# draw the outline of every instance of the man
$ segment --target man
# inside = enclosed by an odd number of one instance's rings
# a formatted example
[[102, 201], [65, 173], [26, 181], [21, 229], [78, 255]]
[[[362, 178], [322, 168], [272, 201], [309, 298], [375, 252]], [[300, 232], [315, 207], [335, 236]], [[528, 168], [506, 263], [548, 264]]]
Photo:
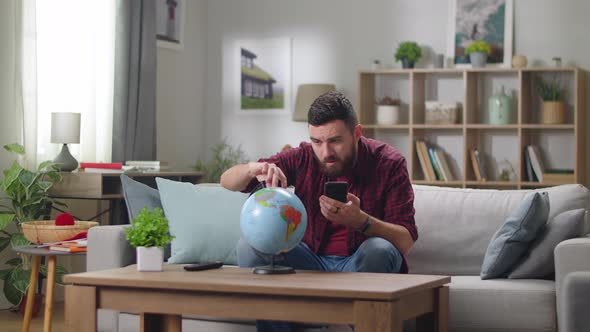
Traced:
[[[269, 158], [232, 167], [221, 176], [221, 185], [230, 190], [250, 192], [263, 180], [267, 186], [294, 186], [296, 195], [301, 199], [307, 210], [308, 224], [302, 243], [284, 255], [282, 264], [298, 269], [351, 272], [407, 273], [406, 256], [418, 236], [414, 221], [413, 194], [404, 158], [397, 150], [387, 144], [363, 137], [361, 129], [350, 101], [340, 92], [329, 92], [320, 96], [313, 102], [308, 113], [308, 124], [311, 143], [301, 143], [299, 147], [287, 150]], [[323, 195], [324, 184], [328, 181], [346, 181], [348, 185], [348, 202], [343, 203]], [[241, 239], [237, 248], [239, 265], [247, 267], [267, 264]], [[289, 331], [286, 326], [275, 325], [275, 331]], [[259, 331], [264, 330], [264, 323], [259, 325]]]

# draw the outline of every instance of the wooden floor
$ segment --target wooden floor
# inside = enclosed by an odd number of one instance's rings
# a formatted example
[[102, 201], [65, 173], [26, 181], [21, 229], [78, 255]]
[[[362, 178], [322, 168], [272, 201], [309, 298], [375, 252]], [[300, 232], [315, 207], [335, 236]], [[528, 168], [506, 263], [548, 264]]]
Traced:
[[[5, 310], [0, 312], [0, 331], [5, 332], [20, 332], [22, 328], [22, 315]], [[52, 331], [58, 332], [64, 330], [64, 317], [63, 302], [55, 302], [53, 308], [54, 310], [52, 324]], [[41, 332], [43, 329], [43, 307], [39, 317], [33, 319], [31, 322], [30, 332]]]

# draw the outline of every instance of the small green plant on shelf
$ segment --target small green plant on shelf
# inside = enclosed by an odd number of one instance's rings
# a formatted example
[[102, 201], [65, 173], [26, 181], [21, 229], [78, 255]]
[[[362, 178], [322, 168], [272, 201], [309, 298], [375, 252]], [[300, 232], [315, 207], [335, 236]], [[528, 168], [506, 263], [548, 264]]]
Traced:
[[559, 80], [556, 75], [551, 78], [552, 79], [544, 80], [541, 77], [537, 76], [536, 79], [536, 84], [537, 90], [539, 95], [543, 101], [561, 101], [563, 98], [563, 89]]
[[162, 248], [167, 244], [171, 242], [174, 236], [170, 235], [168, 221], [166, 217], [162, 215], [163, 211], [159, 208], [155, 208], [154, 210], [150, 210], [145, 206], [132, 221], [131, 227], [126, 228], [126, 238], [130, 245], [136, 248], [139, 247], [157, 247]]
[[193, 169], [204, 173], [204, 182], [218, 183], [222, 174], [228, 169], [237, 164], [245, 162], [247, 158], [240, 145], [236, 148], [230, 145], [224, 140], [222, 142], [212, 147], [211, 150], [213, 154], [211, 159], [208, 163], [199, 159], [193, 167]]
[[406, 41], [400, 43], [396, 51], [395, 56], [395, 61], [401, 61], [405, 69], [407, 64], [409, 68], [413, 68], [413, 64], [419, 60], [422, 55], [422, 51], [416, 42], [410, 41]]
[[393, 98], [386, 96], [376, 101], [376, 105], [391, 106], [400, 106], [401, 104], [401, 100], [398, 98]]
[[465, 54], [467, 55], [476, 52], [480, 52], [484, 53], [488, 56], [491, 52], [491, 48], [489, 44], [484, 41], [473, 41], [475, 42], [471, 42], [465, 50]]

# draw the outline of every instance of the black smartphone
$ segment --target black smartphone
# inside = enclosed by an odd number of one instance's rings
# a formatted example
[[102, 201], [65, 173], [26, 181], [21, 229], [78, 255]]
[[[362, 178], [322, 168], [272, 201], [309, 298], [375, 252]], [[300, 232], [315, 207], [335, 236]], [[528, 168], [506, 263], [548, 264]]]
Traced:
[[343, 181], [330, 181], [325, 183], [324, 188], [324, 195], [344, 203], [347, 203], [348, 183]]
[[184, 268], [187, 271], [199, 271], [219, 268], [224, 264], [221, 262], [206, 262], [202, 263], [185, 265]]

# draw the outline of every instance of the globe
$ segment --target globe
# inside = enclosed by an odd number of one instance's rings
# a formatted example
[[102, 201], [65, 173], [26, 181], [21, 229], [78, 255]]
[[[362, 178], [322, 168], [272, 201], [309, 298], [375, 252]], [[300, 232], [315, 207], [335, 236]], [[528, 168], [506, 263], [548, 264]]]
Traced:
[[278, 255], [289, 251], [299, 244], [303, 237], [307, 226], [307, 215], [305, 207], [299, 198], [292, 192], [282, 188], [276, 187], [262, 188], [256, 192], [247, 199], [242, 208], [240, 219], [240, 226], [243, 238], [250, 246], [260, 253], [268, 255]]

